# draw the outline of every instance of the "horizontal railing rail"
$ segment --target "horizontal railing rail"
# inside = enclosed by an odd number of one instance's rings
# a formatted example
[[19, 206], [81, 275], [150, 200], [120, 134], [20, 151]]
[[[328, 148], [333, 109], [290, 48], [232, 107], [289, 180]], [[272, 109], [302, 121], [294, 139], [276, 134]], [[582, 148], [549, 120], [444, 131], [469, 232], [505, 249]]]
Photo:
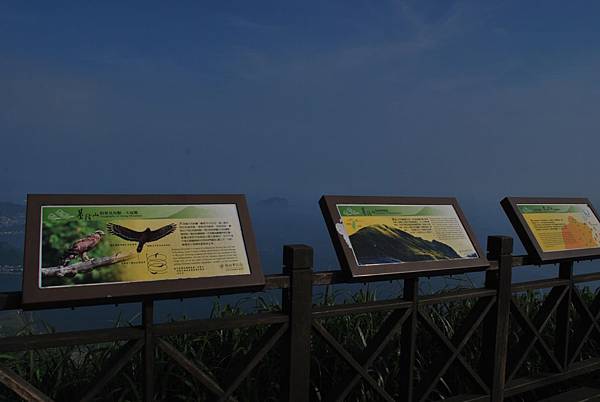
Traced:
[[[495, 236], [488, 240], [490, 266], [485, 272], [485, 283], [482, 287], [449, 290], [427, 295], [419, 295], [419, 277], [403, 279], [403, 295], [395, 299], [326, 305], [314, 304], [313, 293], [314, 287], [356, 283], [390, 281], [389, 277], [376, 277], [356, 282], [339, 270], [313, 272], [311, 247], [298, 245], [284, 247], [284, 268], [281, 274], [267, 275], [264, 290], [282, 290], [280, 311], [259, 312], [237, 316], [154, 323], [154, 300], [148, 297], [142, 301], [142, 324], [133, 326], [4, 337], [0, 339], [0, 352], [4, 353], [110, 342], [124, 342], [119, 352], [97, 381], [79, 400], [94, 400], [104, 388], [135, 355], [141, 354], [143, 365], [143, 400], [154, 401], [155, 353], [157, 347], [200, 383], [215, 400], [234, 400], [239, 386], [278, 344], [281, 352], [283, 377], [280, 400], [308, 401], [311, 397], [311, 353], [317, 342], [323, 343], [349, 367], [350, 373], [319, 397], [332, 400], [347, 400], [361, 382], [383, 400], [420, 401], [433, 400], [438, 386], [455, 364], [463, 370], [473, 389], [447, 400], [485, 400], [496, 401], [600, 370], [600, 355], [580, 360], [581, 348], [591, 339], [600, 339], [600, 298], [597, 294], [590, 305], [583, 299], [577, 286], [587, 282], [600, 281], [600, 273], [573, 274], [574, 260], [560, 263], [558, 276], [554, 278], [512, 283], [512, 270], [532, 264], [528, 256], [512, 256], [512, 238]], [[220, 382], [205, 369], [179, 351], [167, 338], [188, 333], [237, 329], [262, 325], [268, 328], [248, 350], [226, 382]], [[359, 354], [336, 337], [327, 327], [326, 321], [336, 317], [386, 312], [387, 315]], [[402, 372], [393, 391], [383, 382], [373, 376], [372, 367], [394, 341], [399, 343], [399, 362]], [[470, 309], [451, 333], [440, 328], [427, 312], [430, 307], [471, 300]], [[43, 392], [5, 367], [0, 367], [0, 382], [27, 400], [51, 400]], [[418, 339], [426, 334], [442, 347], [426, 371], [416, 378], [416, 357], [421, 346]], [[531, 318], [520, 306], [516, 294], [546, 289], [539, 310]], [[547, 370], [534, 376], [522, 375], [522, 370], [534, 349], [548, 366]], [[21, 309], [21, 292], [0, 292], [0, 311]], [[467, 359], [462, 355], [474, 338], [480, 343], [481, 355], [477, 363]], [[510, 326], [519, 333], [518, 342], [509, 346]], [[552, 342], [548, 343], [549, 322], [555, 316]]]

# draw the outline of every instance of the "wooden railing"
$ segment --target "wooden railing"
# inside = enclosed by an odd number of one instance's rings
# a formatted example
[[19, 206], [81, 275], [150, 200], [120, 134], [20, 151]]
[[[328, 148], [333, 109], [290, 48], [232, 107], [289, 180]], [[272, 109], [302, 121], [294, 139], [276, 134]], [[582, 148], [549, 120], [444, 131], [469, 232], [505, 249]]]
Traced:
[[[267, 276], [265, 290], [281, 289], [282, 307], [281, 312], [268, 312], [229, 318], [191, 320], [163, 323], [154, 323], [154, 299], [142, 300], [142, 325], [128, 328], [113, 328], [0, 338], [0, 352], [8, 352], [120, 341], [124, 344], [83, 396], [75, 398], [84, 401], [92, 401], [134, 356], [141, 353], [143, 365], [143, 399], [151, 402], [155, 397], [155, 347], [162, 351], [205, 387], [215, 401], [235, 400], [237, 389], [276, 344], [281, 346], [284, 372], [280, 400], [307, 401], [314, 398], [311, 389], [311, 352], [316, 342], [323, 342], [352, 369], [347, 378], [339, 379], [324, 399], [346, 401], [360, 382], [365, 382], [382, 400], [423, 401], [436, 399], [433, 392], [454, 364], [462, 368], [475, 388], [465, 394], [454, 396], [452, 401], [496, 401], [600, 370], [600, 355], [582, 361], [578, 359], [583, 346], [591, 337], [600, 338], [600, 298], [597, 294], [589, 306], [581, 296], [578, 284], [600, 280], [600, 273], [573, 275], [574, 261], [562, 262], [556, 278], [512, 284], [512, 269], [530, 264], [527, 256], [512, 256], [512, 237], [493, 236], [488, 239], [488, 255], [491, 265], [487, 271], [484, 287], [450, 291], [423, 296], [419, 294], [419, 277], [404, 279], [402, 298], [362, 303], [314, 306], [313, 301], [313, 286], [350, 283], [341, 271], [313, 272], [313, 251], [308, 245], [284, 245], [284, 269], [282, 274]], [[238, 363], [238, 369], [225, 381], [219, 381], [167, 341], [164, 337], [188, 333], [258, 326], [270, 327]], [[352, 353], [324, 326], [324, 320], [338, 316], [379, 312], [390, 312], [360, 354]], [[399, 361], [403, 375], [397, 378], [399, 391], [391, 395], [383, 384], [372, 376], [370, 368], [394, 338], [399, 336]], [[449, 337], [425, 312], [427, 307], [466, 299], [475, 300], [470, 310]], [[50, 401], [48, 396], [11, 370], [0, 367], [0, 381], [25, 400]], [[415, 376], [415, 358], [423, 331], [442, 345], [444, 351], [438, 354], [418, 382]], [[530, 318], [515, 299], [514, 294], [539, 289], [549, 289], [538, 312]], [[518, 377], [519, 373], [534, 349], [543, 358], [548, 369], [534, 377]], [[464, 358], [462, 352], [478, 330], [480, 334], [481, 359], [476, 365]], [[21, 309], [20, 292], [0, 294], [0, 310]], [[555, 316], [553, 342], [549, 343], [543, 333], [551, 316]], [[509, 347], [511, 328], [518, 328], [519, 338]], [[366, 280], [382, 281], [375, 277]]]

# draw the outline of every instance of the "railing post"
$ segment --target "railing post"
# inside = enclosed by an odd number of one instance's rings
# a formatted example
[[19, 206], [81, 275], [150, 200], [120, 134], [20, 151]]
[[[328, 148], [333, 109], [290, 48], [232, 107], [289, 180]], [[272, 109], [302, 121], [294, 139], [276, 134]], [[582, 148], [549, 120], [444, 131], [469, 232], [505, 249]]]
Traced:
[[404, 279], [404, 285], [403, 300], [412, 302], [411, 312], [410, 317], [406, 320], [401, 329], [400, 350], [400, 364], [404, 374], [399, 378], [402, 400], [408, 402], [412, 402], [414, 397], [415, 352], [416, 346], [417, 327], [418, 319], [418, 278]]
[[153, 328], [154, 308], [152, 300], [144, 300], [142, 304], [142, 324], [145, 334], [145, 340], [143, 352], [143, 393], [145, 402], [150, 402], [154, 400], [154, 351]]
[[570, 314], [569, 314], [572, 296], [573, 282], [573, 262], [571, 261], [561, 262], [559, 268], [559, 278], [569, 280], [568, 290], [566, 294], [560, 302], [557, 308], [556, 314], [555, 351], [556, 356], [563, 370], [567, 370], [569, 363], [569, 337], [571, 324], [570, 321]]
[[289, 315], [289, 328], [284, 350], [284, 367], [285, 377], [282, 392], [282, 400], [297, 402], [309, 402], [310, 380], [312, 309], [312, 282], [313, 250], [310, 246], [302, 245], [286, 245], [283, 249], [283, 256], [284, 272], [290, 276], [290, 288], [283, 292], [283, 308]]
[[506, 236], [488, 236], [488, 259], [497, 260], [498, 266], [497, 270], [486, 272], [485, 287], [496, 290], [496, 302], [484, 321], [482, 346], [481, 367], [490, 388], [490, 402], [503, 402], [506, 376], [506, 371], [508, 352], [509, 316], [512, 297], [511, 287], [512, 281], [513, 238]]

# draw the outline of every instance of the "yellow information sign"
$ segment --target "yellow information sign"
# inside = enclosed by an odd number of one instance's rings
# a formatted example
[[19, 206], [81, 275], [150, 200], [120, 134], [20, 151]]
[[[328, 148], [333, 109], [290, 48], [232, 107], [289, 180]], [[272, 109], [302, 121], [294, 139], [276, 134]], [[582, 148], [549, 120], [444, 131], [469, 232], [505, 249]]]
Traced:
[[121, 205], [43, 206], [41, 215], [39, 288], [66, 287], [112, 283], [135, 282], [240, 275], [250, 275], [250, 269], [239, 219], [235, 204], [204, 204], [200, 205]]
[[337, 230], [343, 236], [348, 246], [352, 251], [359, 266], [423, 261], [466, 259], [474, 259], [480, 257], [452, 205], [379, 205], [339, 204], [337, 208], [342, 221]]
[[584, 204], [517, 204], [518, 209], [543, 252], [550, 252], [596, 248], [600, 247], [600, 222], [588, 205]]

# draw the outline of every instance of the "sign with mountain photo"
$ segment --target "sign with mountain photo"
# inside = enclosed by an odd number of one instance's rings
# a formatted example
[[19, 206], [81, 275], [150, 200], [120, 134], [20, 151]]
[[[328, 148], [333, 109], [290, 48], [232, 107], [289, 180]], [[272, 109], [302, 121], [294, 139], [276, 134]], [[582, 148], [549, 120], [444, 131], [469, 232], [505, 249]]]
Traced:
[[390, 197], [350, 197], [326, 196], [321, 199], [321, 205], [341, 264], [355, 276], [394, 274], [404, 274], [414, 272], [455, 270], [479, 267], [485, 267], [487, 263], [458, 206], [455, 199]]
[[242, 284], [256, 285], [262, 281], [244, 197], [238, 196], [30, 196], [28, 200], [28, 222], [24, 279], [24, 301], [41, 302], [70, 299], [74, 294], [79, 300], [104, 296], [111, 297], [169, 293], [213, 288], [213, 284], [223, 287], [233, 287]]

